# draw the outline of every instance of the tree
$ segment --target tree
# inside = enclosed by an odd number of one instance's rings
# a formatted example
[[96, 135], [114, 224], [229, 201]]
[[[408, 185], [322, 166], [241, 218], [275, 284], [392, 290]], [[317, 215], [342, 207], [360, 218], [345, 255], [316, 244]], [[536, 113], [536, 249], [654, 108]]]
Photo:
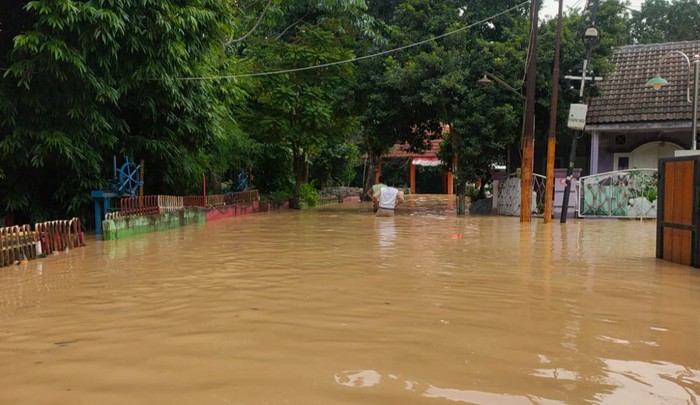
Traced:
[[700, 39], [700, 4], [695, 0], [676, 0], [672, 1], [662, 0], [646, 0], [642, 5], [641, 10], [633, 14], [630, 22], [632, 39], [636, 43], [657, 43], [683, 41]]
[[[350, 87], [354, 79], [354, 65], [344, 62], [352, 59], [355, 36], [365, 35], [367, 21], [364, 1], [354, 0], [340, 0], [324, 2], [299, 0], [282, 2], [272, 11], [273, 17], [266, 24], [266, 32], [247, 41], [244, 55], [250, 57], [253, 65], [257, 71], [286, 71], [285, 73], [258, 77], [251, 95], [250, 113], [246, 121], [253, 136], [260, 142], [279, 145], [290, 153], [294, 183], [292, 207], [299, 207], [301, 186], [308, 181], [308, 166], [311, 157], [317, 155], [322, 149], [343, 141], [353, 130], [354, 121], [349, 113]], [[329, 66], [313, 69], [306, 68], [325, 64]]]
[[350, 138], [350, 140], [332, 145], [328, 145], [320, 150], [316, 155], [311, 158], [310, 177], [316, 181], [319, 188], [331, 187], [346, 186], [352, 181], [355, 176], [355, 168], [360, 162], [359, 156], [360, 154], [356, 142]]
[[171, 1], [167, 0], [81, 1], [13, 1], [3, 3], [0, 14], [3, 33], [0, 48], [0, 68], [5, 70], [0, 83], [0, 158], [6, 177], [0, 181], [0, 200], [5, 210], [18, 212], [33, 220], [88, 213], [90, 190], [102, 188], [111, 174], [111, 156], [124, 154], [147, 161], [146, 186], [150, 192], [181, 193], [197, 188], [201, 175], [219, 164], [205, 151], [225, 143], [237, 129], [230, 110], [245, 94], [235, 83], [185, 79], [235, 70], [236, 66], [223, 56], [223, 44], [231, 35], [233, 3], [226, 1], [211, 0]]
[[[446, 148], [441, 154], [445, 167], [452, 168], [453, 144], [459, 157], [457, 177], [458, 193], [464, 199], [465, 181], [486, 170], [494, 160], [501, 160], [505, 147], [517, 134], [513, 129], [520, 116], [510, 104], [502, 105], [504, 98], [500, 96], [487, 100], [483, 98], [483, 89], [477, 87], [477, 81], [485, 71], [501, 67], [508, 76], [522, 75], [522, 70], [514, 69], [510, 56], [517, 55], [516, 59], [524, 60], [523, 47], [500, 45], [507, 43], [526, 15], [526, 10], [516, 8], [508, 15], [489, 21], [487, 17], [519, 4], [515, 1], [468, 1], [449, 0], [438, 2], [423, 0], [406, 0], [393, 3], [394, 9], [391, 14], [384, 8], [379, 9], [385, 15], [392, 15], [389, 25], [393, 28], [389, 37], [391, 46], [405, 46], [434, 37], [448, 35], [443, 38], [412, 47], [384, 60], [384, 64], [366, 70], [373, 74], [381, 73], [368, 84], [366, 102], [368, 107], [363, 117], [370, 157], [383, 153], [397, 141], [407, 142], [416, 149], [425, 143], [426, 134], [440, 133], [440, 123], [453, 125], [451, 135], [456, 142], [445, 142]], [[484, 117], [498, 118], [490, 128], [479, 126]]]

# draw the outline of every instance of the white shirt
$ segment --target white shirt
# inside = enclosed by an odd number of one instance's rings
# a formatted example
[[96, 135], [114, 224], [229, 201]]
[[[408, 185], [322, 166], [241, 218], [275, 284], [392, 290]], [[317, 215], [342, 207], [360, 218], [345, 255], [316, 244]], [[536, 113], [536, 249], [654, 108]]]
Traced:
[[388, 209], [392, 210], [396, 207], [397, 198], [399, 194], [399, 190], [393, 187], [386, 186], [380, 189], [378, 194], [379, 196], [378, 200], [380, 204], [378, 204], [381, 209]]

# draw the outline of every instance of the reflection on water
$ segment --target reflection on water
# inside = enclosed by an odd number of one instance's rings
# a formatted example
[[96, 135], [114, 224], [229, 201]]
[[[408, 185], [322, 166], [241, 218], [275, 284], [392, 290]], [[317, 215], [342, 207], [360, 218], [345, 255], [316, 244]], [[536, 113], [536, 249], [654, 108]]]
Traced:
[[90, 241], [88, 247], [0, 271], [0, 404], [145, 404], [162, 403], [185, 404], [450, 404], [663, 404], [698, 403], [700, 394], [700, 280], [693, 269], [655, 260], [655, 223], [651, 221], [570, 221], [566, 224], [519, 224], [517, 217], [455, 217], [453, 198], [411, 195], [394, 218], [375, 218], [368, 203], [349, 204], [306, 211], [255, 215], [117, 241]]
[[353, 387], [371, 387], [381, 383], [381, 375], [377, 372], [373, 370], [353, 370], [351, 371], [346, 371], [335, 375], [335, 379], [338, 384]]
[[376, 224], [378, 228], [379, 244], [382, 259], [390, 259], [393, 253], [397, 236], [395, 222], [395, 218], [391, 217], [376, 218]]
[[623, 403], [635, 404], [640, 403], [671, 404], [697, 404], [700, 390], [700, 372], [690, 368], [662, 361], [649, 363], [638, 361], [604, 359], [606, 370], [606, 382], [615, 388], [608, 394], [597, 394], [596, 398], [599, 402], [612, 404]]

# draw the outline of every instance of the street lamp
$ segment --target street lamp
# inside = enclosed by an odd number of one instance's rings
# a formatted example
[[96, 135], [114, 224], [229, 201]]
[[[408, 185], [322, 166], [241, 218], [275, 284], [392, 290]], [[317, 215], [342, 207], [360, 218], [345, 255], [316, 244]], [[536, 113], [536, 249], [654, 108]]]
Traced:
[[[516, 89], [510, 85], [506, 82], [495, 75], [489, 72], [485, 72], [483, 77], [477, 81], [478, 83], [487, 85], [491, 84], [495, 81], [510, 91], [518, 96], [521, 100], [526, 101], [526, 97]], [[525, 130], [525, 120], [526, 108], [523, 108], [523, 119], [522, 132], [521, 137], [524, 136]], [[533, 134], [534, 132], [534, 121], [533, 123]]]
[[[478, 83], [487, 85], [491, 84], [495, 81], [510, 91], [518, 96], [524, 102], [526, 101], [526, 97], [516, 89], [510, 85], [506, 82], [495, 75], [489, 72], [485, 72], [483, 77], [478, 80]], [[525, 135], [525, 125], [526, 109], [524, 105], [523, 112], [523, 116], [521, 138]], [[507, 155], [507, 165], [510, 170], [510, 148], [508, 148]], [[534, 133], [534, 127], [533, 130]]]
[[483, 77], [477, 81], [478, 83], [485, 84], [491, 84], [494, 80], [509, 90], [514, 93], [523, 100], [525, 100], [525, 96], [519, 92], [514, 88], [506, 82], [499, 78], [493, 74], [488, 72], [485, 72]]
[[[508, 90], [516, 95], [526, 104], [526, 97], [516, 89], [503, 80], [491, 73], [485, 72], [483, 77], [477, 81], [479, 82], [477, 83], [489, 85], [494, 81], [498, 83]], [[523, 110], [523, 116], [521, 138], [521, 143], [525, 136], [525, 128], [526, 124], [527, 110], [526, 105], [524, 105]], [[510, 146], [507, 151], [508, 157], [508, 167], [510, 170]], [[522, 191], [526, 188], [522, 188], [522, 183], [521, 185], [521, 199], [526, 197]], [[534, 135], [534, 127], [535, 123], [533, 119], [533, 133]], [[522, 169], [521, 171], [521, 183], [522, 181]], [[521, 211], [521, 218], [522, 216], [522, 209]], [[528, 218], [528, 223], [529, 221], [529, 215]]]
[[[698, 81], [700, 62], [700, 55], [695, 54], [693, 57], [694, 74], [693, 72], [693, 84], [694, 94], [692, 100], [693, 105], [692, 118], [692, 127], [691, 132], [692, 136], [691, 149], [696, 151], [697, 147], [697, 120], [698, 98]], [[658, 63], [655, 76], [648, 81], [646, 85], [651, 87], [655, 90], [659, 90], [664, 86], [669, 82], [660, 76], [660, 67], [664, 60], [668, 57], [675, 54], [681, 55], [687, 62], [688, 73], [689, 77], [691, 73], [691, 61], [686, 53], [675, 50], [669, 52], [662, 56]], [[688, 82], [687, 93], [688, 102], [691, 102], [690, 95], [690, 88]]]
[[[503, 80], [491, 73], [486, 72], [482, 78], [478, 80], [478, 83], [488, 85], [492, 84], [494, 81], [500, 84], [523, 100], [525, 100], [525, 96], [524, 96], [514, 88]], [[457, 178], [457, 168], [459, 160], [457, 150], [457, 135], [454, 131], [450, 130], [453, 152], [452, 172], [455, 176], [455, 180], [460, 185], [464, 183], [459, 183], [460, 179]], [[465, 214], [464, 210], [463, 193], [458, 191], [458, 215]], [[508, 159], [510, 162], [510, 151], [508, 151]]]

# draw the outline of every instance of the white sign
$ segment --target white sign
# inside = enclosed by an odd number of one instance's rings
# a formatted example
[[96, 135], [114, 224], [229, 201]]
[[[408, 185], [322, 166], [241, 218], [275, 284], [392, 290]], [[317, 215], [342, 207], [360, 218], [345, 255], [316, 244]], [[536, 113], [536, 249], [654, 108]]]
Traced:
[[568, 127], [572, 129], [578, 130], [582, 130], [585, 128], [587, 111], [588, 106], [585, 104], [571, 104], [568, 121]]

